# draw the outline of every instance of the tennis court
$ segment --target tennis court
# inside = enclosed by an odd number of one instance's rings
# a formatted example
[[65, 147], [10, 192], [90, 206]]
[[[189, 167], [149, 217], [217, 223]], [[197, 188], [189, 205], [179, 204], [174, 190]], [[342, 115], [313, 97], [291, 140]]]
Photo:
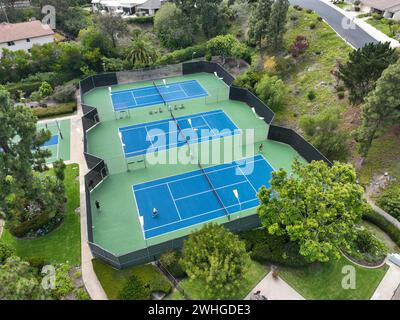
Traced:
[[117, 91], [111, 93], [111, 97], [114, 111], [119, 111], [128, 109], [160, 104], [167, 102], [171, 102], [179, 100], [184, 100], [197, 98], [206, 96], [208, 95], [204, 88], [195, 80], [190, 80], [188, 81], [178, 82], [169, 84], [157, 85], [140, 88]]
[[52, 163], [58, 159], [69, 160], [70, 158], [70, 119], [61, 120], [60, 121], [52, 120], [38, 123], [37, 127], [39, 130], [42, 129], [49, 130], [51, 134], [51, 138], [40, 147], [46, 149], [51, 152], [51, 156], [46, 159], [46, 163]]
[[131, 126], [119, 128], [119, 134], [126, 158], [137, 156], [152, 152], [170, 149], [170, 148], [183, 146], [188, 142], [192, 144], [223, 137], [231, 135], [239, 134], [238, 128], [222, 109], [213, 111], [179, 117], [174, 119], [169, 119]]
[[[139, 214], [142, 221], [144, 234], [146, 239], [158, 236], [190, 226], [206, 222], [247, 209], [260, 205], [256, 194], [262, 185], [269, 186], [269, 182], [273, 168], [261, 154], [256, 156], [231, 163], [213, 166], [182, 174], [140, 184], [133, 186], [133, 190]], [[159, 213], [153, 218], [153, 207]]]

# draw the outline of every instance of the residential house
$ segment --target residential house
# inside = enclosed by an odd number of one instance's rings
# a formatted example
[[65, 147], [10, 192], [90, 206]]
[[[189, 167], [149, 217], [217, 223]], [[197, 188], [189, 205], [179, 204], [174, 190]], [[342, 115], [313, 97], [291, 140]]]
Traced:
[[29, 51], [34, 44], [44, 45], [42, 44], [50, 43], [54, 41], [54, 33], [50, 26], [35, 20], [35, 21], [24, 22], [20, 23], [0, 23], [0, 52], [5, 48], [13, 51], [22, 50]]
[[153, 16], [160, 8], [164, 0], [92, 0], [92, 7], [93, 11], [108, 12], [119, 14], [124, 17], [133, 16]]

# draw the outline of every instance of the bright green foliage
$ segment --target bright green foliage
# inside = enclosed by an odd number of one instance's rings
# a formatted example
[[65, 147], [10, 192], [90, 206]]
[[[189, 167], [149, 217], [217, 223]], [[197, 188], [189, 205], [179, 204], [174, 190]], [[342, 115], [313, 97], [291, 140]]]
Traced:
[[32, 268], [31, 268], [27, 262], [21, 261], [19, 257], [13, 256], [7, 259], [3, 265], [0, 265], [0, 300], [42, 300], [47, 298], [46, 294], [41, 285], [41, 283], [36, 271]]
[[232, 54], [232, 49], [236, 46], [238, 46], [238, 41], [233, 35], [229, 34], [227, 35], [223, 35], [217, 36], [211, 39], [207, 42], [207, 49], [214, 55], [218, 55], [222, 56], [223, 60], [223, 65], [225, 62], [225, 58], [231, 56]]
[[385, 126], [399, 123], [400, 119], [400, 92], [399, 88], [400, 78], [400, 62], [399, 62], [388, 67], [382, 74], [382, 77], [377, 82], [375, 90], [369, 94], [365, 104], [363, 107], [363, 122], [358, 133], [358, 139], [360, 143], [360, 153], [364, 156], [366, 156], [374, 138], [375, 138], [379, 130], [381, 130]]
[[65, 264], [61, 264], [56, 266], [55, 275], [55, 288], [51, 290], [51, 294], [55, 299], [59, 300], [65, 297], [70, 293], [73, 291], [74, 287], [72, 280], [69, 274], [69, 272], [71, 268], [69, 265]]
[[180, 252], [174, 250], [170, 250], [162, 254], [160, 258], [160, 262], [173, 276], [177, 278], [181, 278], [185, 277], [185, 273], [179, 263], [180, 258], [181, 256]]
[[271, 14], [268, 26], [268, 38], [267, 36], [268, 47], [271, 51], [276, 52], [282, 49], [283, 45], [283, 38], [285, 31], [286, 20], [289, 7], [289, 0], [277, 0], [272, 4]]
[[42, 83], [39, 89], [39, 93], [42, 98], [48, 97], [48, 96], [52, 95], [53, 91], [54, 91], [51, 85], [47, 82], [42, 82]]
[[314, 116], [310, 115], [306, 115], [301, 118], [299, 123], [300, 127], [304, 132], [307, 139], [319, 150], [327, 157], [331, 160], [346, 160], [348, 153], [348, 148], [346, 144], [346, 141], [348, 137], [347, 133], [339, 129], [339, 126], [341, 119], [339, 110], [335, 109], [327, 109], [323, 112]]
[[185, 17], [180, 9], [176, 7], [176, 5], [172, 3], [165, 3], [156, 14], [154, 18], [154, 30], [161, 42], [166, 48], [173, 49], [178, 49], [185, 48], [193, 44], [193, 40], [194, 30], [193, 26], [190, 22], [187, 17]]
[[259, 98], [265, 102], [272, 110], [276, 112], [281, 108], [283, 104], [283, 100], [287, 91], [285, 83], [277, 76], [270, 76], [266, 73], [257, 84], [255, 90]]
[[363, 102], [366, 97], [375, 87], [376, 82], [380, 77], [383, 71], [391, 64], [397, 60], [398, 55], [394, 49], [390, 48], [390, 43], [369, 43], [363, 47], [350, 53], [348, 62], [340, 67], [339, 72], [339, 76], [343, 81], [345, 85], [349, 90], [349, 100], [355, 104]]
[[379, 206], [397, 219], [400, 220], [400, 186], [395, 186], [397, 187], [391, 187], [384, 191], [380, 197], [379, 197], [377, 202]]
[[248, 35], [250, 43], [257, 45], [260, 49], [263, 45], [263, 42], [268, 35], [269, 23], [273, 1], [271, 0], [258, 0], [253, 6], [249, 22], [249, 28]]
[[100, 53], [105, 56], [112, 56], [114, 52], [112, 41], [109, 38], [105, 37], [103, 33], [94, 27], [90, 27], [85, 29], [80, 30], [79, 35], [79, 40], [83, 51], [90, 51], [95, 49], [99, 49]]
[[363, 188], [356, 183], [356, 174], [354, 168], [350, 165], [337, 162], [330, 168], [324, 161], [315, 162], [305, 165], [296, 160], [293, 164], [291, 175], [284, 170], [273, 171], [270, 189], [263, 187], [259, 192], [258, 196], [261, 203], [258, 209], [258, 213], [263, 224], [267, 229], [269, 233], [279, 236], [285, 236], [289, 239], [298, 243], [300, 247], [300, 253], [310, 262], [317, 261], [326, 262], [332, 258], [337, 259], [341, 256], [340, 249], [347, 246], [355, 226], [366, 207], [363, 197]]
[[142, 35], [138, 35], [137, 37], [133, 38], [129, 48], [126, 59], [133, 67], [138, 68], [145, 67], [150, 65], [154, 63], [157, 58], [156, 52], [151, 43]]
[[223, 226], [219, 225], [207, 224], [200, 230], [190, 235], [184, 243], [182, 254], [181, 265], [190, 278], [201, 280], [205, 283], [205, 290], [215, 295], [221, 294], [227, 295], [240, 287], [240, 281], [249, 263], [249, 256], [246, 250], [244, 241], [239, 240], [238, 236], [226, 230]]
[[124, 286], [120, 294], [120, 299], [125, 300], [149, 300], [150, 298], [150, 292], [148, 286], [145, 286], [144, 284], [136, 275], [132, 274]]
[[237, 66], [239, 69], [239, 63], [241, 58], [246, 54], [247, 50], [247, 49], [246, 45], [240, 42], [238, 42], [232, 47], [231, 52], [232, 57], [236, 59], [237, 61]]

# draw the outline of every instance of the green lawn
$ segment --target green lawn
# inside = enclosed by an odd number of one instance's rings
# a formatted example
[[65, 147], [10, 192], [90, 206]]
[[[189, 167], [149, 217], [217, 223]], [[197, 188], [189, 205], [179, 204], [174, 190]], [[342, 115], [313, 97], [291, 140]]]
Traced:
[[67, 165], [65, 182], [67, 201], [67, 208], [64, 221], [58, 228], [47, 235], [33, 240], [18, 240], [13, 237], [7, 229], [5, 229], [1, 239], [13, 246], [17, 250], [17, 255], [24, 259], [33, 258], [39, 258], [48, 263], [63, 263], [68, 262], [72, 265], [80, 265], [81, 259], [80, 219], [79, 215], [74, 211], [80, 205], [79, 182], [77, 178], [79, 175], [79, 166], [76, 164]]
[[[221, 299], [238, 300], [242, 300], [263, 278], [269, 270], [269, 268], [254, 261], [252, 261], [247, 271], [244, 275], [242, 281], [242, 285], [240, 289], [236, 292], [230, 295], [224, 297], [218, 296], [212, 296], [205, 292], [204, 288], [204, 284], [202, 281], [186, 279], [182, 280], [180, 284], [190, 298], [194, 300], [204, 299], [211, 300]], [[176, 299], [180, 298], [178, 294], [175, 294], [171, 299]]]
[[[337, 261], [330, 262], [326, 264], [314, 264], [308, 267], [299, 269], [287, 268], [280, 268], [279, 275], [305, 298], [312, 300], [365, 300], [370, 299], [388, 269], [387, 265], [378, 269], [370, 269], [357, 267], [344, 258]], [[346, 265], [351, 265], [355, 267], [356, 273], [356, 289], [350, 289], [346, 290], [342, 288], [341, 283], [343, 277], [342, 268]]]
[[95, 258], [92, 262], [94, 270], [107, 296], [111, 300], [119, 300], [119, 295], [129, 277], [134, 274], [142, 280], [146, 284], [150, 284], [151, 287], [155, 289], [167, 288], [171, 289], [171, 285], [165, 276], [160, 273], [154, 266], [150, 264], [133, 267], [121, 270], [114, 269], [114, 268]]
[[399, 28], [395, 25], [392, 28], [392, 30], [388, 23], [389, 20], [384, 18], [380, 19], [380, 20], [372, 18], [371, 18], [364, 20], [368, 23], [373, 26], [377, 29], [385, 34], [390, 37], [394, 39], [398, 40], [400, 39], [397, 39], [395, 34], [393, 33], [393, 29]]

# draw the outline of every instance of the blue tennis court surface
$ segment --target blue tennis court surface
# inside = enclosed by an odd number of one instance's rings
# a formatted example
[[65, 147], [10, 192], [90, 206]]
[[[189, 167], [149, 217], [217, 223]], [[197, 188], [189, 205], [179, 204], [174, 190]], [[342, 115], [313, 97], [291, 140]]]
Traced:
[[[167, 119], [149, 123], [119, 128], [119, 133], [126, 158], [137, 156], [152, 152], [169, 149], [170, 148], [183, 146], [186, 142], [173, 119]], [[200, 113], [176, 118], [178, 125], [190, 143], [197, 143], [208, 140], [215, 139], [239, 133], [238, 128], [226, 114], [223, 110], [215, 110], [215, 111]]]
[[52, 135], [50, 139], [43, 144], [42, 147], [46, 147], [56, 145], [58, 144], [58, 135]]
[[169, 102], [180, 100], [192, 99], [206, 96], [208, 95], [204, 88], [195, 80], [188, 81], [180, 82], [163, 85], [152, 86], [141, 88], [125, 90], [112, 92], [111, 95], [114, 111], [119, 111], [134, 108], [142, 107], [151, 105], [162, 104], [164, 101]]
[[[209, 221], [233, 213], [258, 206], [259, 200], [256, 194], [262, 185], [269, 187], [269, 183], [273, 169], [261, 154], [246, 160], [245, 167], [243, 161], [209, 167], [204, 169], [211, 181], [218, 195], [216, 195], [202, 171], [198, 170], [133, 186], [133, 190], [139, 214], [143, 218], [145, 238], [147, 239], [190, 226]], [[152, 214], [153, 208], [157, 209], [158, 215], [153, 218]], [[239, 196], [240, 204], [234, 194], [233, 190], [237, 190]], [[253, 164], [253, 170], [246, 171]], [[222, 200], [223, 206], [221, 204], [218, 197]]]

